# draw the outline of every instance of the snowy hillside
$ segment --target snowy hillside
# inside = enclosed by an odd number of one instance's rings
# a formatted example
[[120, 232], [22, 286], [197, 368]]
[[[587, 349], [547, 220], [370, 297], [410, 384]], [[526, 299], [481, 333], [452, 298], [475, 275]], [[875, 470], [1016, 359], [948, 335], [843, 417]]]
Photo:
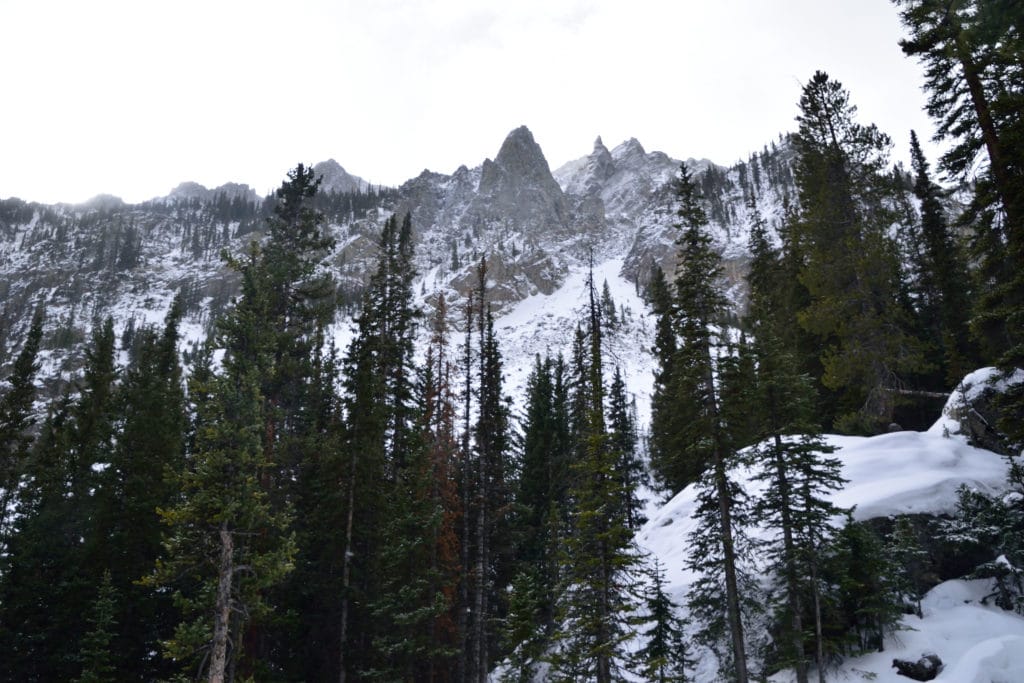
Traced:
[[[999, 455], [967, 445], [963, 436], [950, 433], [950, 403], [935, 427], [925, 432], [906, 431], [870, 437], [827, 436], [827, 442], [836, 447], [848, 484], [832, 498], [839, 506], [855, 508], [854, 519], [863, 520], [910, 514], [947, 515], [955, 510], [957, 489], [962, 485], [993, 496], [1005, 490], [1007, 462]], [[1024, 680], [1024, 618], [981, 601], [992, 589], [992, 581], [950, 580], [933, 588], [922, 602], [923, 618], [903, 616], [899, 632], [887, 640], [885, 652], [849, 659], [828, 680], [908, 681], [892, 668], [893, 657], [917, 661], [924, 653], [936, 653], [946, 665], [938, 680], [960, 683], [1008, 683]], [[672, 596], [681, 605], [695, 577], [683, 568], [689, 549], [687, 537], [695, 528], [696, 489], [689, 486], [657, 510], [637, 535], [638, 544], [663, 563]], [[697, 670], [697, 682], [718, 681], [713, 655], [704, 652]], [[763, 486], [751, 480], [748, 472], [740, 478], [747, 495], [757, 498]], [[779, 683], [789, 683], [795, 678], [782, 673], [770, 679]]]

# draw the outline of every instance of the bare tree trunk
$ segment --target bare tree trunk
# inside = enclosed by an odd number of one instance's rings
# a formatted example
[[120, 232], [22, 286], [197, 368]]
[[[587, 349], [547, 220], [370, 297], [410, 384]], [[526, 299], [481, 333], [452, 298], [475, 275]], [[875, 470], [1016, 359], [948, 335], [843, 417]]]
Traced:
[[486, 510], [487, 506], [485, 476], [485, 463], [481, 457], [480, 468], [481, 480], [476, 534], [477, 538], [477, 557], [475, 574], [476, 578], [474, 601], [473, 648], [472, 654], [473, 658], [474, 678], [481, 683], [486, 683], [487, 668], [486, 663], [487, 654], [486, 649], [486, 594], [487, 542], [486, 525], [487, 521]]
[[[780, 510], [785, 558], [787, 601], [792, 622], [790, 626], [791, 645], [796, 659], [794, 665], [797, 683], [808, 683], [807, 663], [804, 656], [802, 608], [796, 559], [796, 549], [793, 535], [792, 504], [792, 496], [782, 454], [783, 444], [781, 436], [776, 434], [774, 440], [776, 452], [776, 474], [779, 484]], [[771, 409], [774, 414], [775, 407], [774, 395], [771, 399]]]
[[704, 379], [706, 395], [706, 408], [714, 421], [714, 459], [712, 464], [719, 509], [725, 580], [727, 620], [730, 630], [734, 660], [736, 683], [748, 683], [748, 676], [737, 573], [737, 563], [732, 525], [732, 507], [726, 470], [724, 440], [721, 431], [721, 414], [716, 398], [711, 359], [712, 355], [709, 341], [705, 340], [703, 349], [707, 359], [707, 373]]
[[349, 608], [350, 604], [349, 593], [351, 578], [351, 559], [352, 555], [354, 505], [357, 462], [357, 455], [353, 452], [349, 479], [348, 504], [342, 574], [342, 600], [340, 622], [339, 649], [339, 683], [346, 683], [346, 657]]
[[472, 472], [470, 462], [470, 439], [472, 392], [472, 353], [473, 305], [471, 299], [467, 307], [466, 341], [464, 362], [465, 384], [461, 463], [462, 533], [460, 552], [461, 566], [459, 588], [459, 608], [457, 612], [457, 628], [460, 646], [458, 663], [459, 679], [462, 683], [466, 683], [472, 679], [469, 668], [469, 660], [470, 640], [468, 610], [470, 602], [468, 579], [469, 573], [471, 532], [470, 513]]
[[231, 610], [231, 600], [233, 569], [233, 538], [227, 526], [227, 522], [222, 522], [219, 534], [221, 545], [212, 647], [211, 663], [208, 679], [209, 683], [224, 683], [227, 657], [227, 649]]

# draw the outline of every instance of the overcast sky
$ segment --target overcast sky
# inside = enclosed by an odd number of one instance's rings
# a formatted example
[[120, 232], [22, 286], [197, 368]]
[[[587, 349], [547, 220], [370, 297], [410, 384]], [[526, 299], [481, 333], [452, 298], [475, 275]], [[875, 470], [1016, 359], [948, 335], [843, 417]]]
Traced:
[[649, 150], [731, 164], [792, 128], [801, 87], [818, 68], [845, 84], [863, 122], [875, 122], [895, 139], [894, 158], [905, 158], [911, 127], [927, 140], [934, 128], [922, 111], [921, 69], [899, 51], [900, 24], [890, 0], [483, 0], [163, 1], [1, 0], [0, 196], [47, 202], [76, 202], [106, 192], [133, 202], [163, 195], [182, 181], [193, 180], [211, 187], [230, 181], [248, 183], [262, 195], [277, 187], [293, 165], [334, 158], [349, 171], [374, 183], [397, 185], [427, 168], [443, 173], [493, 157], [510, 129], [526, 124], [553, 167], [589, 153], [598, 134], [610, 148], [634, 136]]

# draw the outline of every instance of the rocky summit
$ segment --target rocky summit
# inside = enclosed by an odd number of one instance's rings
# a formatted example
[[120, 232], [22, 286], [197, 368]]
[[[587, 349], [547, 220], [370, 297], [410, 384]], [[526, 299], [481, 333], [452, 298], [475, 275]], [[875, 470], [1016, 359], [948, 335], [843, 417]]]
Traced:
[[[350, 313], [376, 263], [378, 238], [385, 218], [394, 212], [412, 214], [420, 295], [443, 290], [453, 297], [463, 296], [474, 283], [476, 263], [487, 257], [493, 306], [500, 312], [532, 295], [553, 293], [569, 276], [591, 262], [622, 261], [622, 274], [641, 291], [656, 266], [670, 273], [674, 267], [672, 182], [682, 162], [662, 152], [648, 152], [633, 138], [609, 150], [598, 136], [591, 152], [552, 171], [539, 143], [524, 125], [510, 132], [492, 157], [475, 166], [461, 166], [450, 174], [427, 171], [395, 188], [380, 188], [349, 172], [333, 158], [313, 166], [322, 180], [319, 204], [337, 244], [324, 265], [336, 274], [340, 301]], [[11, 361], [34, 309], [45, 306], [51, 332], [44, 342], [50, 367], [71, 376], [81, 361], [81, 345], [96, 322], [112, 314], [118, 330], [160, 321], [175, 293], [183, 293], [187, 309], [185, 326], [197, 340], [236, 293], [236, 275], [223, 264], [222, 251], [240, 255], [262, 232], [274, 198], [260, 198], [249, 186], [231, 183], [212, 189], [185, 181], [165, 196], [134, 205], [106, 195], [80, 205], [42, 205], [9, 198], [0, 203], [0, 365]], [[788, 142], [782, 137], [731, 168], [691, 159], [685, 161], [701, 184], [716, 243], [734, 280], [736, 298], [743, 299], [738, 283], [745, 257], [749, 205], [754, 201], [771, 223], [780, 222], [785, 204], [794, 195]]]

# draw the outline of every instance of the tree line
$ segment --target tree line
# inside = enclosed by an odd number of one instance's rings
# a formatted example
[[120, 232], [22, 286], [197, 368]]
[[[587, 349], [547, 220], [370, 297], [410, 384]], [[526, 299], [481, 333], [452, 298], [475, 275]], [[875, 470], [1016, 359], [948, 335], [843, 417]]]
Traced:
[[[610, 363], [604, 342], [614, 311], [590, 279], [570, 355], [535, 358], [519, 430], [502, 385], [503, 363], [489, 303], [487, 258], [476, 263], [476, 285], [462, 302], [438, 296], [426, 312], [415, 305], [412, 218], [392, 215], [381, 228], [378, 265], [361, 300], [353, 342], [340, 354], [328, 340], [337, 289], [320, 265], [331, 247], [312, 169], [299, 165], [277, 191], [264, 240], [226, 260], [241, 278], [241, 291], [185, 372], [178, 353], [182, 304], [173, 304], [163, 327], [133, 330], [128, 365], [119, 369], [113, 321], [95, 328], [80, 379], [35, 425], [34, 385], [44, 318], [37, 312], [0, 401], [3, 504], [0, 508], [0, 648], [7, 680], [339, 680], [484, 681], [494, 671], [507, 680], [620, 680], [626, 672], [651, 681], [688, 680], [702, 653], [714, 653], [721, 675], [740, 682], [789, 667], [802, 683], [846, 656], [882, 647], [903, 606], [921, 598], [922, 562], [915, 531], [903, 524], [886, 541], [827, 499], [844, 482], [821, 432], [874, 433], [889, 427], [900, 399], [920, 390], [949, 390], [966, 370], [993, 360], [1005, 373], [1021, 366], [1021, 219], [1019, 35], [1007, 23], [1013, 3], [996, 0], [957, 4], [898, 1], [911, 36], [903, 48], [926, 61], [931, 112], [957, 146], [940, 163], [948, 174], [964, 174], [985, 149], [989, 163], [972, 180], [969, 208], [952, 220], [915, 137], [912, 150], [916, 207], [906, 204], [888, 167], [888, 137], [859, 122], [842, 85], [820, 71], [803, 87], [795, 144], [797, 201], [776, 240], [752, 206], [750, 304], [741, 329], [731, 329], [700, 187], [683, 167], [674, 187], [679, 264], [671, 279], [655, 272], [648, 295], [657, 319], [654, 351], [658, 359], [649, 443], [639, 443], [635, 411], [620, 369]], [[696, 508], [685, 568], [696, 577], [686, 598], [690, 624], [667, 591], [664, 569], [643, 555], [632, 538], [644, 520], [636, 492], [646, 475], [644, 449], [655, 484], [672, 493], [693, 485]], [[963, 543], [986, 544], [996, 518], [1005, 557], [1019, 559], [1020, 500], [992, 501], [965, 493], [947, 534]], [[1020, 578], [994, 559], [977, 570], [998, 578], [1001, 604], [1020, 610]], [[1004, 398], [999, 426], [1010, 445], [1021, 441], [1021, 388]], [[756, 499], [745, 495], [742, 471], [763, 487]], [[420, 361], [413, 342], [424, 325], [430, 340]], [[1021, 469], [1014, 464], [1009, 481], [1019, 489]]]

